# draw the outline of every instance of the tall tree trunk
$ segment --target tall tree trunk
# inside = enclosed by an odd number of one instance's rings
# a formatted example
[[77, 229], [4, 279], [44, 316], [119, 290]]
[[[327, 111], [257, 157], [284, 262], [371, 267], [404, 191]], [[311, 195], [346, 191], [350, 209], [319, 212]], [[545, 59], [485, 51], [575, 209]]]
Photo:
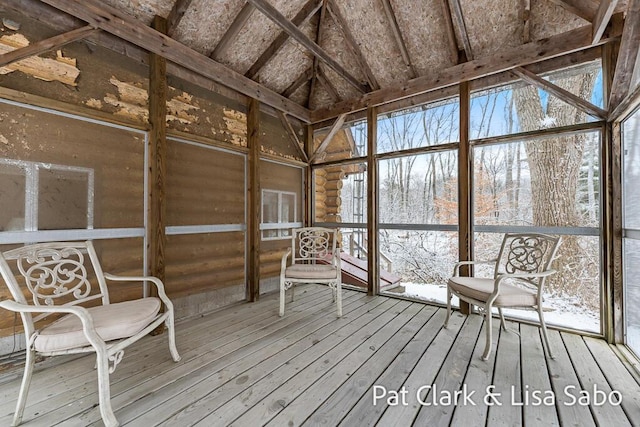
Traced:
[[[532, 199], [533, 223], [537, 226], [581, 226], [576, 201], [579, 173], [585, 147], [585, 134], [579, 134], [529, 141], [524, 144], [530, 171]], [[584, 120], [584, 113], [552, 96], [548, 96], [546, 115], [538, 90], [531, 86], [527, 85], [513, 90], [513, 96], [521, 131], [529, 131], [538, 130], [542, 123], [552, 120], [555, 126], [575, 124]], [[575, 281], [579, 274], [577, 270], [588, 267], [577, 264], [583, 255], [576, 238], [567, 236], [564, 239], [556, 266], [562, 266], [562, 274], [556, 275], [550, 286], [560, 292], [569, 291], [575, 294], [580, 284]], [[571, 76], [555, 83], [575, 94], [586, 98], [593, 92], [596, 76], [595, 71], [584, 75]]]

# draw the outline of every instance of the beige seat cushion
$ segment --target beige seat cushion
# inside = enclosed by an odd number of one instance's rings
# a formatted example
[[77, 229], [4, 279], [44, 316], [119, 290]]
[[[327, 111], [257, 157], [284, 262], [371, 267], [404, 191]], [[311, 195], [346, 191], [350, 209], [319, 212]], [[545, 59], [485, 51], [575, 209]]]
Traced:
[[[92, 317], [94, 326], [99, 336], [105, 341], [109, 341], [132, 336], [146, 327], [156, 316], [160, 310], [161, 302], [158, 298], [152, 297], [88, 308], [88, 310]], [[34, 345], [36, 350], [42, 352], [65, 350], [90, 345], [84, 334], [81, 321], [76, 315], [69, 314], [42, 329], [35, 340]]]
[[285, 271], [285, 277], [289, 278], [312, 279], [331, 279], [337, 277], [336, 267], [331, 265], [321, 264], [294, 264], [294, 265], [287, 267]]
[[[451, 277], [448, 283], [451, 289], [458, 293], [480, 301], [486, 301], [493, 292], [494, 288], [494, 280], [487, 278], [457, 277]], [[533, 306], [537, 305], [537, 296], [535, 291], [504, 282], [500, 284], [500, 292], [492, 306], [512, 307]]]

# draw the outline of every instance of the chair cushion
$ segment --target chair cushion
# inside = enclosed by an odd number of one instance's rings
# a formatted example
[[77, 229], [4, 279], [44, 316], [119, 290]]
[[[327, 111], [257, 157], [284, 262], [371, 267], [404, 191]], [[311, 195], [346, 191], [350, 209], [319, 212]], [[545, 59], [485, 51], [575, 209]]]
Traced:
[[[489, 278], [457, 277], [451, 277], [448, 282], [452, 290], [462, 295], [481, 301], [486, 302], [494, 290], [494, 280]], [[533, 306], [537, 305], [537, 296], [534, 290], [528, 289], [512, 284], [503, 281], [500, 286], [500, 293], [492, 305], [496, 307], [514, 307]]]
[[[105, 342], [132, 336], [146, 327], [156, 316], [160, 310], [161, 302], [156, 296], [135, 300], [93, 307], [88, 309], [97, 333]], [[76, 315], [68, 314], [42, 329], [34, 342], [35, 351], [43, 352], [65, 350], [90, 345], [83, 332], [81, 320]]]
[[295, 264], [286, 268], [285, 273], [285, 277], [291, 278], [310, 279], [331, 279], [337, 277], [336, 267], [331, 265], [323, 264]]

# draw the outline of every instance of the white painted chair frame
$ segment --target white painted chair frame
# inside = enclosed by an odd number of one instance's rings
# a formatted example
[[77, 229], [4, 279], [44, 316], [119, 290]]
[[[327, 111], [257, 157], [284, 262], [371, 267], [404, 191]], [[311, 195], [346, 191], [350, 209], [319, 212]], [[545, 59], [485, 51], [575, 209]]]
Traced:
[[[337, 247], [338, 234], [336, 229], [320, 227], [306, 227], [292, 230], [291, 246], [283, 256], [281, 262], [280, 287], [280, 302], [279, 315], [283, 317], [285, 309], [285, 292], [291, 288], [291, 300], [294, 300], [294, 287], [296, 283], [325, 283], [331, 288], [334, 301], [337, 305], [337, 316], [342, 317], [341, 265], [340, 256]], [[292, 277], [291, 267], [301, 270], [309, 269], [309, 276], [304, 278], [304, 271], [300, 271]], [[286, 263], [291, 257], [291, 264]], [[314, 269], [320, 270], [314, 274]], [[319, 278], [317, 273], [323, 276]]]
[[[503, 239], [498, 257], [494, 260], [482, 261], [465, 261], [459, 262], [455, 265], [453, 275], [447, 286], [447, 312], [444, 326], [447, 327], [451, 312], [451, 299], [454, 294], [461, 300], [477, 306], [486, 319], [486, 342], [482, 360], [488, 360], [492, 345], [492, 307], [498, 308], [502, 329], [507, 330], [502, 308], [534, 309], [537, 311], [547, 354], [552, 359], [554, 358], [549, 342], [542, 306], [544, 285], [548, 277], [557, 272], [550, 268], [560, 246], [561, 238], [538, 233], [506, 233]], [[486, 300], [475, 299], [452, 289], [451, 282], [460, 276], [460, 267], [466, 265], [470, 266], [479, 264], [494, 264], [493, 287], [493, 291]], [[536, 304], [531, 306], [495, 305], [496, 300], [499, 296], [503, 282], [515, 280], [525, 287], [529, 287], [535, 289], [535, 298]]]
[[[95, 352], [97, 370], [100, 413], [106, 426], [111, 427], [119, 425], [111, 406], [109, 377], [123, 357], [125, 348], [142, 338], [164, 323], [168, 330], [169, 350], [174, 361], [179, 361], [180, 357], [175, 344], [174, 319], [173, 305], [165, 293], [163, 283], [155, 277], [116, 276], [103, 272], [92, 242], [59, 242], [35, 244], [0, 253], [0, 271], [15, 301], [8, 300], [0, 301], [0, 307], [21, 314], [27, 344], [25, 369], [12, 424], [16, 426], [21, 423], [31, 380], [36, 352], [34, 344], [42, 330], [35, 328], [35, 323], [51, 314], [62, 314], [79, 317], [84, 335], [89, 344], [68, 349], [51, 351], [36, 351], [40, 355], [49, 356]], [[142, 330], [118, 340], [105, 342], [96, 331], [90, 311], [77, 304], [100, 299], [103, 307], [110, 304], [106, 280], [128, 282], [150, 282], [156, 286], [158, 297], [165, 307]], [[91, 295], [91, 286], [84, 263], [84, 253], [87, 253], [99, 286], [100, 293]], [[18, 267], [28, 286], [21, 287], [7, 261], [14, 261], [19, 264], [27, 265], [29, 269]], [[26, 299], [23, 289], [31, 291], [32, 304]], [[61, 305], [55, 305], [57, 298], [67, 298]], [[47, 294], [39, 292], [46, 288], [50, 289]]]

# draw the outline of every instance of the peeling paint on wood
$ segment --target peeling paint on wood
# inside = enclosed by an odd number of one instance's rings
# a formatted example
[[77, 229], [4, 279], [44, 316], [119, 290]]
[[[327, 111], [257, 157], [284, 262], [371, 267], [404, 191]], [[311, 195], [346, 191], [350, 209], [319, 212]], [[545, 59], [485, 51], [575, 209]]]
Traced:
[[[77, 86], [76, 80], [81, 71], [76, 67], [76, 59], [64, 57], [62, 51], [58, 49], [55, 59], [45, 58], [37, 56], [27, 58], [0, 68], [0, 75], [8, 74], [15, 71], [19, 71], [45, 81], [58, 81], [71, 86]], [[10, 35], [5, 35], [0, 38], [0, 54], [12, 51], [30, 45], [29, 41], [23, 34], [18, 33]]]
[[115, 114], [129, 118], [137, 121], [148, 122], [148, 106], [147, 108], [148, 95], [147, 90], [134, 84], [120, 81], [115, 77], [111, 77], [109, 82], [117, 88], [118, 92], [117, 96], [113, 94], [109, 93], [104, 97], [104, 101], [108, 104], [117, 107]]
[[[113, 75], [109, 81], [118, 90], [117, 94], [107, 93], [103, 99], [106, 104], [111, 105], [117, 108], [115, 114], [137, 121], [148, 123], [148, 91], [139, 83], [122, 82]], [[200, 110], [200, 107], [193, 101], [193, 96], [185, 92], [181, 92], [179, 95], [175, 96], [167, 102], [167, 122], [176, 121], [186, 125], [194, 123], [198, 121], [198, 117], [188, 113], [192, 110]], [[94, 98], [85, 101], [85, 105], [93, 108], [102, 109], [103, 102]], [[174, 87], [169, 89], [176, 90]]]
[[189, 110], [200, 110], [200, 107], [194, 103], [193, 96], [183, 91], [182, 94], [171, 99], [167, 103], [167, 122], [172, 121], [178, 121], [183, 124], [191, 124], [198, 121], [198, 117], [194, 115], [189, 114]]

